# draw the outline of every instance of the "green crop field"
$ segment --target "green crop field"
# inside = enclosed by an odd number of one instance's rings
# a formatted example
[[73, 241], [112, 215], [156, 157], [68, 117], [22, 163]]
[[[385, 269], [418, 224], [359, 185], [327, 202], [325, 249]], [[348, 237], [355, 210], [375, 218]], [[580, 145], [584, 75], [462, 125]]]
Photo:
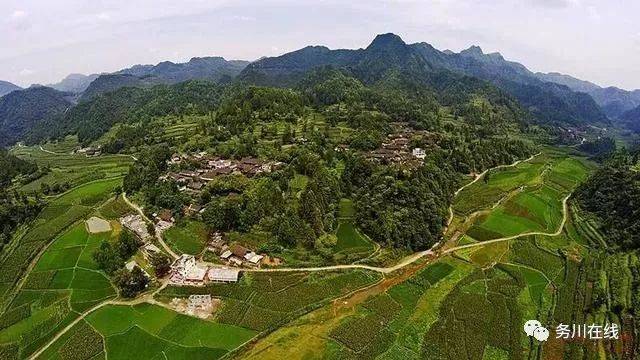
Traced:
[[168, 245], [178, 253], [195, 254], [200, 254], [203, 250], [208, 240], [208, 232], [205, 225], [201, 222], [189, 220], [185, 220], [168, 229], [163, 235]]
[[[28, 230], [14, 239], [7, 250], [0, 259], [0, 281], [1, 287], [0, 302], [6, 305], [10, 299], [9, 294], [18, 280], [22, 276], [32, 260], [41, 249], [59, 234], [79, 220], [83, 219], [91, 213], [93, 207], [106, 200], [112, 195], [114, 189], [120, 186], [122, 179], [111, 179], [92, 182], [73, 189], [50, 202], [30, 225]], [[73, 257], [73, 252], [78, 250], [67, 250], [49, 256], [53, 257], [58, 256], [61, 261]]]
[[375, 248], [374, 243], [358, 230], [353, 221], [353, 217], [355, 216], [355, 211], [352, 200], [348, 199], [341, 199], [339, 206], [339, 224], [336, 231], [337, 243], [334, 249], [336, 253], [365, 256], [371, 253]]
[[[0, 318], [6, 319], [0, 329], [0, 344], [10, 344], [15, 351], [24, 356], [33, 352], [85, 310], [115, 295], [115, 290], [106, 277], [98, 271], [91, 254], [103, 239], [112, 235], [108, 233], [89, 235], [85, 229], [84, 219], [90, 215], [94, 209], [112, 196], [114, 189], [120, 186], [121, 179], [116, 178], [91, 182], [75, 188], [50, 201], [40, 214], [30, 225], [28, 230], [16, 237], [1, 258], [0, 269], [2, 284], [0, 299], [4, 309]], [[46, 251], [42, 252], [35, 263], [30, 263], [48, 243]]]
[[67, 184], [72, 187], [94, 180], [103, 179], [121, 176], [127, 173], [129, 166], [133, 163], [133, 159], [129, 156], [117, 155], [104, 155], [96, 157], [87, 157], [81, 154], [72, 154], [66, 150], [70, 147], [67, 140], [63, 143], [52, 145], [43, 145], [43, 149], [55, 152], [53, 153], [45, 152], [37, 146], [31, 147], [16, 147], [11, 150], [13, 154], [25, 160], [36, 162], [40, 166], [45, 166], [51, 169], [49, 173], [38, 179], [22, 186], [19, 190], [27, 192], [40, 189], [45, 184], [49, 186]]
[[530, 162], [519, 164], [515, 167], [490, 171], [488, 179], [482, 179], [462, 191], [454, 203], [454, 210], [459, 218], [463, 220], [475, 211], [480, 211], [480, 215], [475, 217], [467, 233], [476, 240], [483, 241], [531, 232], [552, 233], [556, 231], [563, 221], [563, 207], [562, 202], [589, 173], [590, 165], [580, 159], [570, 158], [561, 153], [543, 153]]
[[52, 142], [48, 142], [42, 145], [43, 149], [51, 152], [69, 154], [80, 146], [77, 136], [73, 135], [68, 135], [64, 139], [57, 141]]
[[110, 237], [112, 233], [88, 234], [84, 222], [80, 222], [58, 237], [54, 241], [41, 256], [9, 307], [9, 313], [18, 309], [29, 309], [22, 319], [0, 330], [0, 343], [19, 343], [23, 355], [34, 351], [59, 330], [84, 311], [106, 300], [116, 296], [116, 291], [106, 276], [98, 270], [92, 254], [102, 241]]

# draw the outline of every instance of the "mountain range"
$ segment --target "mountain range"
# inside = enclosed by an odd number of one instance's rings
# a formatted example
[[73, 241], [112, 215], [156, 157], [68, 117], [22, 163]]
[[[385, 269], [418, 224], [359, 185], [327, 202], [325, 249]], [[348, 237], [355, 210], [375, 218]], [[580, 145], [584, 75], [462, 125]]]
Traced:
[[507, 61], [498, 53], [486, 54], [478, 47], [474, 46], [459, 53], [438, 50], [426, 43], [407, 44], [396, 34], [381, 34], [366, 49], [350, 50], [333, 50], [318, 46], [308, 47], [277, 57], [261, 59], [248, 65], [240, 75], [240, 79], [266, 85], [285, 85], [293, 83], [311, 69], [320, 66], [332, 66], [346, 69], [365, 82], [372, 82], [384, 69], [399, 68], [411, 71], [426, 79], [438, 82], [443, 81], [439, 77], [448, 72], [465, 75], [487, 81], [513, 96], [538, 119], [546, 123], [578, 125], [592, 123], [607, 123], [608, 119], [595, 102], [589, 95], [574, 91], [564, 85], [543, 81], [521, 64]]
[[174, 84], [190, 80], [207, 80], [215, 82], [231, 81], [235, 77], [246, 67], [249, 62], [238, 60], [228, 61], [221, 57], [196, 57], [185, 63], [162, 62], [156, 65], [138, 65], [110, 74], [105, 74], [98, 77], [89, 85], [81, 96], [80, 101], [86, 101], [100, 94], [118, 89], [122, 87], [130, 87], [151, 86], [161, 84]]
[[602, 87], [591, 82], [578, 79], [571, 76], [557, 73], [536, 73], [537, 77], [544, 81], [552, 82], [568, 86], [573, 90], [589, 94], [602, 109], [605, 114], [610, 118], [614, 119], [621, 118], [624, 113], [636, 109], [640, 104], [640, 90], [627, 91], [616, 87]]
[[0, 97], [1, 97], [13, 91], [22, 89], [18, 86], [9, 82], [0, 80]]
[[[60, 115], [61, 110], [74, 106], [78, 102], [87, 102], [102, 94], [126, 87], [147, 87], [163, 84], [175, 84], [190, 80], [207, 80], [221, 83], [240, 81], [252, 84], [285, 87], [293, 87], [313, 69], [328, 66], [345, 71], [365, 83], [373, 84], [379, 81], [393, 81], [394, 77], [401, 76], [442, 93], [450, 88], [470, 92], [482, 86], [493, 86], [517, 100], [537, 123], [558, 126], [582, 126], [592, 124], [609, 125], [611, 120], [620, 120], [620, 124], [630, 127], [640, 110], [640, 90], [628, 91], [615, 88], [603, 88], [593, 83], [557, 73], [544, 74], [531, 72], [522, 64], [506, 60], [500, 53], [484, 53], [480, 47], [473, 46], [458, 53], [447, 50], [441, 51], [424, 42], [408, 44], [395, 34], [379, 34], [366, 48], [333, 50], [323, 46], [310, 46], [276, 57], [265, 57], [251, 63], [237, 60], [228, 61], [221, 57], [193, 58], [187, 63], [162, 62], [156, 65], [138, 65], [109, 74], [70, 75], [59, 83], [50, 85], [50, 92], [37, 87], [35, 91], [20, 91], [2, 103], [4, 110], [0, 111], [0, 122], [5, 144], [18, 140], [34, 125], [48, 117]], [[0, 82], [0, 95], [20, 88], [12, 84]], [[25, 107], [38, 105], [42, 109], [28, 109]], [[40, 103], [33, 97], [44, 97]], [[20, 109], [9, 109], [15, 105]]]

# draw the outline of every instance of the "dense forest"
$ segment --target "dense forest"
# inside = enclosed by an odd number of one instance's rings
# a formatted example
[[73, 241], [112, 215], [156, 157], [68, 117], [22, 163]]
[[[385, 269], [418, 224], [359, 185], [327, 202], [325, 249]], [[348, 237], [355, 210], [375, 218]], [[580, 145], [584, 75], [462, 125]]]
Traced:
[[39, 171], [36, 165], [17, 158], [11, 155], [4, 149], [0, 148], [0, 175], [0, 251], [9, 241], [13, 232], [18, 226], [35, 217], [39, 213], [44, 203], [39, 199], [30, 199], [28, 196], [9, 189], [12, 179], [20, 175], [29, 176]]
[[189, 81], [175, 85], [161, 85], [150, 88], [143, 88], [127, 87], [101, 95], [90, 101], [82, 102], [65, 114], [41, 123], [31, 130], [27, 137], [27, 142], [36, 142], [52, 138], [60, 138], [68, 134], [77, 134], [81, 143], [85, 145], [97, 139], [117, 123], [124, 124], [138, 123], [144, 125], [155, 116], [172, 115], [206, 114], [218, 105], [221, 94], [221, 86], [205, 81]]
[[[181, 210], [194, 201], [205, 207], [201, 217], [211, 230], [269, 233], [266, 246], [302, 247], [322, 252], [323, 244], [335, 230], [339, 199], [344, 196], [354, 200], [357, 225], [372, 239], [390, 247], [411, 250], [424, 250], [440, 240], [453, 193], [460, 185], [461, 175], [476, 172], [528, 156], [534, 152], [532, 145], [509, 135], [525, 129], [523, 112], [512, 99], [489, 86], [481, 85], [440, 91], [397, 71], [391, 71], [373, 85], [367, 85], [345, 71], [326, 66], [310, 72], [291, 88], [263, 87], [243, 84], [200, 86], [211, 91], [193, 112], [206, 115], [198, 127], [197, 142], [146, 144], [124, 182], [124, 191], [142, 194], [150, 213], [169, 208], [177, 218], [182, 216]], [[224, 158], [240, 159], [249, 156], [283, 163], [278, 170], [250, 179], [242, 175], [220, 176], [208, 183], [196, 198], [187, 195], [173, 179], [161, 178], [166, 171], [196, 170], [197, 164], [183, 163], [178, 167], [166, 165], [172, 153], [169, 149], [203, 150]], [[394, 135], [399, 123], [410, 136], [409, 146], [429, 149], [419, 166], [390, 161], [372, 161], [370, 153], [378, 149]], [[135, 116], [125, 116], [131, 135], [136, 133], [137, 121], [144, 123], [144, 118], [139, 111]], [[176, 116], [188, 108], [179, 104], [193, 100], [189, 96], [176, 96], [173, 101]], [[137, 92], [160, 92], [160, 100], [145, 99], [147, 103], [156, 105], [164, 100], [165, 87], [152, 90], [128, 89]], [[347, 128], [348, 137], [340, 139], [329, 134], [332, 129]], [[301, 188], [291, 185], [302, 178], [305, 185]], [[322, 129], [314, 126], [319, 121], [327, 126]], [[336, 151], [341, 146], [346, 146], [347, 151]]]
[[639, 154], [637, 150], [629, 153], [625, 150], [620, 150], [610, 156], [602, 167], [586, 182], [577, 189], [576, 198], [581, 207], [585, 210], [594, 214], [600, 219], [602, 230], [605, 234], [609, 245], [625, 250], [640, 249], [640, 198], [640, 175], [635, 168]]

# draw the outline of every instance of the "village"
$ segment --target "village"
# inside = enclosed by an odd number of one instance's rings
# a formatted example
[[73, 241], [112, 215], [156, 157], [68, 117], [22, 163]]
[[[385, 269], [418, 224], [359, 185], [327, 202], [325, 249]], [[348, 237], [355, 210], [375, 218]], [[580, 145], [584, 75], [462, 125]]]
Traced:
[[[247, 268], [255, 269], [260, 268], [267, 254], [259, 254], [239, 244], [228, 244], [221, 233], [216, 232], [210, 235], [210, 240], [205, 250], [214, 254], [218, 257], [218, 261], [214, 263], [203, 261], [190, 254], [182, 254], [173, 260], [168, 278], [171, 284], [179, 286], [203, 286], [212, 282], [224, 283], [237, 282], [241, 271]], [[125, 227], [137, 235], [142, 241], [141, 251], [145, 259], [149, 260], [153, 255], [162, 253], [161, 249], [153, 243], [153, 238], [150, 234], [146, 223], [140, 214], [123, 216], [119, 222]], [[167, 212], [156, 215], [154, 224], [156, 237], [160, 242], [162, 233], [172, 226], [174, 222], [174, 218], [167, 218]], [[127, 268], [132, 268], [139, 265], [133, 260], [127, 264]]]
[[[408, 123], [404, 122], [391, 122], [392, 131], [387, 135], [380, 148], [370, 151], [365, 154], [366, 158], [372, 161], [385, 164], [397, 164], [414, 169], [422, 165], [423, 161], [426, 157], [426, 151], [422, 147], [413, 146], [413, 140], [419, 138], [428, 140], [430, 144], [433, 142], [430, 138], [432, 134], [427, 131], [421, 130], [416, 130], [410, 127]], [[349, 147], [342, 145], [335, 150], [343, 151]]]
[[165, 180], [172, 179], [178, 183], [180, 191], [186, 191], [192, 193], [199, 193], [208, 182], [213, 181], [217, 176], [232, 175], [241, 175], [251, 178], [263, 173], [269, 173], [282, 167], [284, 163], [276, 161], [265, 161], [252, 157], [246, 157], [239, 160], [225, 159], [215, 156], [208, 156], [206, 152], [200, 152], [194, 155], [184, 154], [174, 154], [167, 162], [170, 169], [178, 169], [184, 164], [196, 164], [196, 169], [192, 170], [170, 171], [166, 174], [160, 177], [160, 180]]
[[[155, 254], [168, 253], [173, 257], [167, 279], [170, 285], [183, 286], [204, 286], [211, 283], [232, 283], [238, 281], [243, 270], [260, 268], [265, 262], [270, 266], [278, 266], [281, 260], [255, 251], [228, 239], [227, 234], [219, 232], [208, 233], [208, 241], [202, 253], [197, 254], [175, 253], [164, 243], [163, 234], [178, 222], [170, 209], [162, 209], [151, 214], [149, 220], [140, 215], [128, 215], [120, 219], [121, 224], [142, 239], [141, 252], [147, 260]], [[236, 159], [227, 159], [202, 152], [188, 154], [173, 154], [167, 161], [168, 171], [159, 177], [159, 180], [172, 180], [176, 182], [180, 191], [195, 197], [202, 192], [207, 184], [222, 176], [237, 175], [253, 178], [262, 174], [268, 174], [285, 166], [283, 162], [247, 157]], [[408, 123], [396, 122], [391, 124], [391, 130], [379, 148], [364, 153], [365, 157], [371, 161], [387, 164], [397, 164], [410, 168], [417, 168], [422, 164], [427, 152], [416, 144], [431, 146], [435, 143], [431, 133], [411, 128]], [[182, 213], [174, 215], [198, 219], [205, 209], [195, 201], [182, 208]], [[338, 152], [349, 151], [349, 146], [341, 143], [334, 150]], [[202, 306], [209, 307], [209, 300], [198, 299]], [[137, 265], [133, 259], [126, 267], [130, 268]]]

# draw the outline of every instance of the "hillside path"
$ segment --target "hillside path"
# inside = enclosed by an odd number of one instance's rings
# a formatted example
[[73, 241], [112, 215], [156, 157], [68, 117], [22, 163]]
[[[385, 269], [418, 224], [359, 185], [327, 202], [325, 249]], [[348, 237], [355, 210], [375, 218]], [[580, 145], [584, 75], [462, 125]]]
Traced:
[[[140, 207], [132, 202], [127, 198], [126, 193], [123, 192], [122, 195], [125, 202], [142, 216], [144, 220], [152, 224], [153, 223], [144, 213]], [[162, 235], [156, 232], [155, 237], [163, 248], [172, 258], [176, 259], [179, 257], [164, 241]]]
[[[482, 246], [493, 243], [507, 241], [522, 237], [533, 235], [537, 235], [558, 236], [562, 231], [567, 219], [567, 202], [570, 196], [563, 198], [563, 219], [557, 231], [553, 233], [535, 232], [529, 232], [487, 241], [450, 248], [440, 252], [436, 249], [440, 244], [435, 244], [431, 249], [415, 253], [405, 258], [395, 265], [388, 267], [379, 267], [357, 264], [338, 265], [321, 267], [285, 268], [255, 269], [244, 269], [241, 271], [254, 272], [312, 272], [336, 270], [351, 269], [362, 269], [374, 271], [386, 274], [392, 273], [400, 269], [416, 262], [424, 257], [431, 256], [435, 259], [441, 256], [466, 248]], [[489, 171], [502, 168], [514, 167], [521, 163], [530, 161], [541, 154], [541, 151], [526, 159], [520, 160], [508, 165], [500, 165], [486, 170], [476, 176], [474, 180], [460, 187], [454, 194], [454, 198], [463, 190], [478, 181]], [[453, 204], [449, 207], [450, 217], [444, 231], [445, 233], [453, 218]], [[215, 267], [220, 265], [209, 263], [205, 264]]]

